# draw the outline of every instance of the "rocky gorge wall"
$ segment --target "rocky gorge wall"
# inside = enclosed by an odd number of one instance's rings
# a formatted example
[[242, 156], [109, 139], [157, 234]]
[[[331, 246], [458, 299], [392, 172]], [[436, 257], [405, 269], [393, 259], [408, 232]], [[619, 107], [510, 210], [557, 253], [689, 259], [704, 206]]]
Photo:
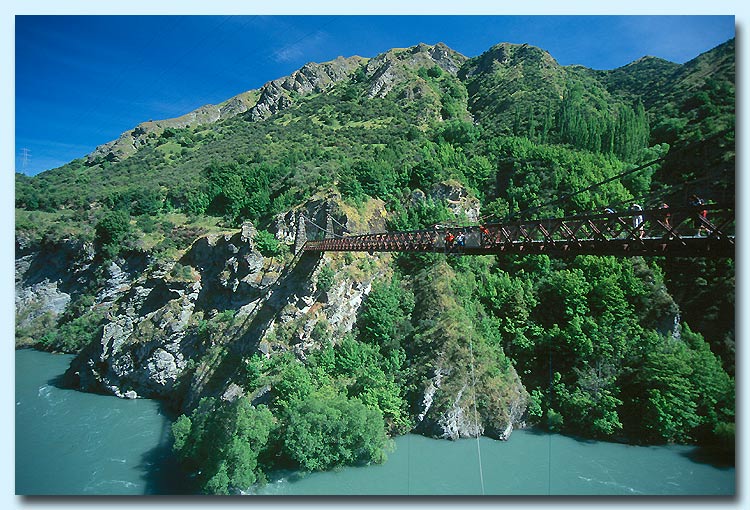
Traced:
[[[299, 360], [323, 346], [313, 331], [322, 324], [334, 344], [354, 328], [360, 310], [375, 281], [389, 278], [389, 255], [299, 254], [289, 263], [261, 255], [254, 241], [256, 229], [248, 222], [238, 232], [200, 237], [176, 260], [150, 264], [142, 254], [125, 255], [100, 267], [105, 280], [96, 293], [94, 307], [105, 316], [100, 335], [77, 355], [65, 375], [66, 384], [81, 390], [111, 394], [124, 398], [158, 398], [166, 401], [182, 413], [193, 408], [204, 395], [232, 400], [250, 390], [253, 401], [260, 401], [271, 388], [245, 389], [245, 361], [255, 353], [268, 357], [291, 351]], [[465, 359], [449, 359], [439, 353], [425, 353], [419, 359], [435, 358], [437, 369], [424, 377], [417, 430], [426, 435], [453, 439], [484, 434], [505, 439], [522, 418], [527, 396], [512, 367], [513, 392], [492, 408], [480, 408], [479, 418], [471, 409], [472, 391], [482, 392], [481, 382], [470, 390], [468, 383], [441, 385], [441, 379], [448, 374], [465, 372]], [[96, 263], [92, 247], [72, 241], [50, 246], [28, 246], [19, 250], [16, 265], [16, 316], [31, 322], [44, 314], [58, 318], [91, 278]], [[337, 223], [355, 230], [382, 228], [383, 206], [374, 207], [365, 220], [358, 219], [339, 202], [332, 204], [321, 198], [277, 218], [275, 228], [278, 239], [291, 242], [301, 214], [325, 224], [324, 214], [333, 214]], [[319, 282], [321, 271], [334, 269], [333, 281], [323, 289]], [[431, 406], [436, 398], [452, 405]]]

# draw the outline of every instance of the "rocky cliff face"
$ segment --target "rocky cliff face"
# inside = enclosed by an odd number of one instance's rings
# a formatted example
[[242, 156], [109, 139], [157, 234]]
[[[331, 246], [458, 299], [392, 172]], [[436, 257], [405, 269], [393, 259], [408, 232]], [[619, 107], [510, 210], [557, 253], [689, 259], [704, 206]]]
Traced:
[[253, 244], [254, 228], [248, 224], [237, 234], [199, 238], [179, 260], [154, 266], [135, 278], [125, 277], [117, 263], [112, 263], [109, 272], [111, 276], [99, 296], [107, 296], [111, 304], [100, 340], [92, 344], [75, 359], [67, 375], [72, 384], [90, 391], [103, 391], [130, 398], [139, 396], [180, 400], [178, 383], [195, 360], [201, 358], [212, 345], [210, 336], [203, 330], [211, 320], [222, 326], [217, 316], [223, 311], [225, 317], [237, 320], [250, 316], [280, 276], [282, 267], [270, 259], [264, 259]]
[[422, 44], [403, 50], [391, 50], [368, 61], [365, 70], [370, 82], [367, 95], [371, 98], [385, 96], [398, 85], [402, 84], [411, 79], [415, 71], [421, 68], [430, 68], [437, 65], [446, 72], [455, 76], [467, 58], [443, 44], [439, 43], [433, 46]]
[[260, 89], [260, 97], [257, 103], [250, 111], [248, 115], [253, 120], [262, 120], [273, 114], [290, 106], [294, 103], [293, 95], [303, 96], [312, 93], [326, 91], [337, 83], [349, 77], [366, 59], [357, 56], [348, 58], [339, 57], [333, 61], [321, 64], [309, 63], [293, 73], [289, 76], [268, 82]]
[[[251, 355], [272, 356], [289, 351], [302, 360], [323, 346], [323, 336], [337, 343], [355, 324], [361, 307], [375, 280], [387, 277], [389, 255], [315, 255], [299, 253], [289, 265], [262, 255], [253, 241], [257, 230], [248, 222], [239, 232], [200, 237], [178, 260], [156, 263], [134, 253], [102, 265], [96, 261], [91, 246], [71, 241], [53, 246], [23, 246], [17, 252], [17, 314], [32, 322], [47, 313], [56, 318], [94, 280], [100, 283], [92, 306], [106, 316], [100, 335], [75, 357], [64, 378], [72, 387], [130, 398], [160, 398], [182, 411], [190, 410], [204, 395], [232, 400], [245, 393], [245, 363]], [[510, 394], [493, 397], [475, 410], [475, 397], [494, 384], [481, 375], [476, 382], [467, 378], [465, 357], [447, 354], [441, 346], [436, 352], [423, 352], [415, 362], [434, 367], [432, 372], [425, 372], [416, 429], [427, 435], [452, 439], [480, 435], [506, 438], [525, 410], [526, 395], [513, 370]], [[362, 211], [351, 210], [338, 196], [320, 197], [276, 218], [276, 238], [291, 245], [304, 217], [338, 232], [383, 230], [384, 204], [375, 200]], [[271, 388], [263, 388], [249, 397], [260, 402]], [[320, 283], [324, 269], [335, 276], [324, 286]]]
[[[125, 398], [148, 397], [168, 400], [178, 408], [188, 408], [207, 395], [232, 399], [242, 394], [243, 360], [255, 353], [271, 356], [289, 350], [302, 360], [310, 350], [321, 348], [320, 341], [312, 332], [320, 322], [335, 340], [353, 328], [359, 308], [379, 271], [358, 272], [358, 279], [347, 278], [346, 263], [326, 257], [300, 254], [288, 265], [262, 255], [254, 244], [255, 228], [247, 223], [238, 233], [200, 237], [179, 260], [149, 265], [137, 272], [125, 258], [107, 264], [102, 270], [105, 282], [96, 295], [96, 304], [107, 316], [100, 336], [75, 358], [66, 374], [68, 384], [89, 391], [110, 393]], [[61, 258], [46, 280], [28, 267], [55, 255], [47, 251], [25, 254], [19, 258], [17, 312], [31, 316], [27, 302], [38, 303], [41, 309], [60, 314], [70, 300], [70, 295], [61, 291], [77, 273], [65, 270], [66, 259]], [[342, 225], [353, 224], [340, 207], [321, 197], [277, 219], [278, 237], [283, 240], [293, 234], [301, 214], [325, 224], [325, 214], [333, 214]], [[333, 263], [341, 270], [325, 290], [319, 288], [318, 277], [324, 267]]]
[[16, 241], [15, 280], [16, 333], [18, 343], [22, 345], [34, 343], [38, 339], [31, 337], [51, 326], [70, 304], [71, 296], [88, 278], [87, 274], [94, 256], [92, 245], [71, 239], [55, 243], [35, 242], [19, 237]]
[[495, 383], [484, 378], [475, 379], [469, 370], [469, 375], [457, 375], [466, 371], [466, 366], [458, 366], [442, 357], [434, 369], [432, 377], [426, 381], [416, 421], [416, 430], [425, 435], [438, 438], [455, 440], [460, 438], [484, 436], [507, 441], [515, 427], [524, 427], [524, 419], [529, 397], [515, 370], [511, 367], [503, 376], [506, 389], [502, 395], [494, 395], [492, 389]]
[[[91, 288], [92, 281], [99, 281], [93, 307], [106, 316], [100, 335], [74, 359], [64, 379], [72, 387], [130, 398], [158, 398], [170, 402], [177, 410], [188, 411], [205, 395], [231, 400], [244, 394], [244, 363], [254, 353], [269, 357], [288, 351], [304, 361], [309, 353], [322, 348], [322, 335], [336, 342], [354, 327], [359, 311], [375, 280], [387, 277], [389, 255], [372, 256], [361, 254], [355, 256], [298, 254], [289, 265], [262, 256], [254, 242], [256, 230], [249, 222], [239, 232], [200, 237], [178, 260], [154, 263], [135, 253], [97, 267], [92, 246], [69, 241], [49, 247], [19, 243], [16, 278], [18, 323], [49, 320], [51, 325], [84, 288]], [[437, 353], [423, 352], [418, 363], [431, 359], [432, 372], [425, 372], [416, 429], [426, 435], [453, 439], [484, 434], [505, 439], [523, 414], [527, 397], [519, 381], [509, 385], [514, 391], [474, 411], [476, 393], [485, 393], [487, 381], [480, 378], [477, 384], [466, 378], [465, 358], [447, 355], [441, 347]], [[385, 204], [375, 200], [362, 211], [351, 210], [338, 196], [321, 196], [276, 218], [275, 233], [280, 241], [292, 245], [304, 217], [337, 233], [384, 230]], [[321, 272], [333, 268], [334, 280], [321, 288]], [[433, 192], [454, 198], [460, 191], [447, 186]], [[269, 388], [249, 396], [261, 402]]]

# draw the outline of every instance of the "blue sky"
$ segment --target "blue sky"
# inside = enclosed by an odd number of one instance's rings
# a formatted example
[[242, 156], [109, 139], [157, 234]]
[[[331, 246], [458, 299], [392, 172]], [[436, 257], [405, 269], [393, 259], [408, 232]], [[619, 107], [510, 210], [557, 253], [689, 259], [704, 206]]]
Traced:
[[141, 122], [179, 116], [205, 104], [215, 104], [244, 91], [257, 88], [267, 81], [287, 75], [307, 62], [324, 62], [340, 55], [372, 57], [390, 48], [442, 42], [471, 58], [500, 42], [527, 43], [546, 49], [563, 65], [579, 64], [598, 69], [614, 69], [647, 54], [682, 63], [735, 36], [734, 16], [267, 16], [138, 16], [134, 15], [68, 16], [20, 15], [15, 18], [15, 169], [32, 175], [83, 156]]

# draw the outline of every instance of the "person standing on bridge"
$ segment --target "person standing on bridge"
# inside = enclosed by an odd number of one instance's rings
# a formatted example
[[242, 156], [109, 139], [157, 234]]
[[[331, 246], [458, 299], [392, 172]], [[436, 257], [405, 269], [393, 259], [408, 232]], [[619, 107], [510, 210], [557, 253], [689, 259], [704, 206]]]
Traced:
[[603, 211], [603, 215], [604, 214], [608, 216], [608, 218], [603, 226], [603, 230], [607, 229], [605, 233], [613, 238], [617, 233], [616, 227], [618, 223], [623, 221], [616, 217], [616, 211], [610, 207], [606, 207]]
[[481, 225], [479, 228], [480, 232], [480, 246], [484, 246], [486, 242], [488, 243], [490, 239], [490, 233], [488, 229], [485, 225]]
[[669, 211], [669, 205], [666, 203], [662, 203], [659, 207], [660, 213], [659, 218], [664, 225], [668, 228], [670, 227], [670, 220], [671, 214]]
[[462, 231], [458, 235], [456, 239], [456, 244], [460, 247], [458, 248], [463, 249], [465, 246], [466, 237], [466, 233]]
[[674, 237], [672, 233], [671, 224], [670, 226], [671, 215], [668, 204], [664, 202], [658, 207], [657, 219], [657, 223], [666, 229], [665, 235], [668, 239], [672, 239]]
[[689, 204], [695, 211], [696, 217], [695, 219], [698, 230], [697, 235], [701, 236], [704, 232], [709, 233], [704, 223], [707, 219], [706, 201], [694, 194], [689, 198]]
[[637, 203], [633, 203], [630, 208], [631, 212], [635, 213], [633, 216], [632, 221], [634, 233], [639, 239], [643, 238], [644, 232], [644, 227], [643, 223], [644, 221], [643, 214], [640, 214], [643, 210], [641, 206]]
[[446, 253], [452, 249], [454, 244], [455, 238], [454, 234], [452, 232], [448, 231], [445, 236], [445, 249]]

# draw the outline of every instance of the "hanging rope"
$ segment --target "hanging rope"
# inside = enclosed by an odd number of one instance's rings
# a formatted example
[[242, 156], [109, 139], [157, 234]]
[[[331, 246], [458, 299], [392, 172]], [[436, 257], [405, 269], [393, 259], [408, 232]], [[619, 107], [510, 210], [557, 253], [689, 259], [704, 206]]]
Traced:
[[477, 430], [476, 443], [477, 447], [479, 471], [482, 495], [485, 495], [484, 481], [483, 476], [482, 462], [481, 457], [480, 438], [478, 417], [476, 403], [476, 387], [475, 372], [473, 350], [473, 343], [470, 336], [470, 345], [471, 367], [472, 380], [473, 402], [475, 426]]
[[339, 226], [343, 228], [344, 232], [345, 232], [349, 234], [353, 234], [351, 232], [350, 233], [347, 226], [342, 224], [338, 221], [335, 218], [332, 214], [328, 216], [334, 224], [335, 223]]
[[[714, 134], [709, 137], [696, 142], [687, 142], [682, 145], [674, 146], [669, 152], [663, 156], [652, 160], [586, 187], [578, 190], [573, 191], [560, 197], [535, 207], [529, 207], [518, 212], [510, 213], [506, 216], [505, 221], [515, 218], [522, 218], [526, 217], [530, 214], [551, 206], [560, 204], [579, 194], [593, 190], [610, 182], [621, 179], [626, 176], [646, 169], [658, 163], [664, 162], [670, 158], [694, 148], [704, 145], [729, 133], [735, 130], [732, 128], [728, 128]], [[493, 216], [489, 215], [485, 215], [480, 218], [481, 222]], [[683, 185], [686, 183], [679, 183]]]
[[[552, 446], [552, 435], [549, 422], [549, 412], [547, 413], [548, 439], [548, 495], [551, 495], [551, 490], [552, 456], [551, 452]], [[549, 407], [551, 408], [553, 402], [554, 386], [554, 380], [552, 364], [553, 360], [552, 351], [552, 343], [549, 341], [548, 361], [549, 359]]]
[[334, 237], [342, 238], [345, 237], [340, 235], [323, 227], [322, 227], [308, 218], [304, 215], [302, 215], [302, 216], [307, 223], [315, 227], [320, 231], [326, 234], [328, 234]]

